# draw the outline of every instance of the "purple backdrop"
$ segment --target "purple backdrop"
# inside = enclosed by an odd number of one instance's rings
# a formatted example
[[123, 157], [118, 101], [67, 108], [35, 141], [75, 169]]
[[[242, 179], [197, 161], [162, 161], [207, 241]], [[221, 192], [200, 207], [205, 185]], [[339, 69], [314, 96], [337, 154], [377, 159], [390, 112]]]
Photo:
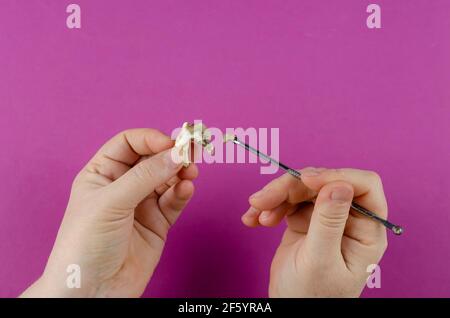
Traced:
[[[382, 8], [382, 30], [369, 30], [366, 26], [366, 8], [370, 1], [223, 1], [101, 1], [73, 0], [82, 7], [82, 30], [70, 30], [65, 26], [67, 1], [0, 0], [0, 176], [0, 296], [16, 296], [41, 274], [64, 212], [73, 177], [103, 142], [120, 130], [135, 127], [156, 127], [167, 133], [187, 120], [202, 119], [207, 124], [218, 127], [280, 127], [282, 160], [294, 166], [355, 167], [376, 170], [381, 174], [390, 206], [390, 219], [405, 226], [405, 234], [400, 239], [389, 235], [389, 247], [382, 261], [382, 289], [365, 290], [365, 297], [396, 296], [450, 296], [449, 159], [450, 0], [421, 1], [376, 1]], [[258, 165], [237, 164], [233, 165], [202, 165], [195, 197], [171, 233], [163, 258], [144, 296], [266, 296], [270, 262], [284, 226], [273, 229], [247, 229], [240, 223], [240, 216], [246, 209], [248, 196], [274, 177], [260, 175]]]

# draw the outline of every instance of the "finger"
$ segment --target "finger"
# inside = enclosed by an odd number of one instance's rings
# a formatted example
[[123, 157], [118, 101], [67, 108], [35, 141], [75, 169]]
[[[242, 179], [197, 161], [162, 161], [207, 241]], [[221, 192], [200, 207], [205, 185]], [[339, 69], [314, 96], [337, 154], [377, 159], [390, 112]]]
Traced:
[[291, 204], [295, 204], [310, 199], [315, 196], [315, 193], [306, 187], [302, 182], [302, 181], [288, 174], [287, 174], [275, 179], [268, 184], [261, 190], [251, 196], [249, 201], [252, 206], [260, 210], [270, 210], [275, 208], [285, 201]]
[[155, 191], [158, 196], [160, 196], [172, 186], [179, 182], [180, 180], [181, 179], [177, 176], [179, 175], [176, 175], [174, 176], [164, 183], [155, 188]]
[[176, 176], [175, 176], [171, 178], [165, 183], [159, 186], [155, 189], [155, 192], [159, 195], [161, 195], [171, 187], [179, 182], [184, 179], [189, 180], [194, 180], [198, 175], [198, 167], [192, 164], [189, 167], [181, 169]]
[[[156, 194], [160, 195], [162, 194], [168, 189], [176, 183], [178, 183], [180, 180], [181, 179], [177, 177], [179, 176], [177, 175], [168, 180], [168, 181], [156, 187], [155, 190]], [[135, 164], [137, 164], [151, 157], [152, 156], [141, 156], [136, 162]], [[179, 171], [178, 174], [180, 173]]]
[[193, 180], [197, 178], [199, 173], [198, 166], [192, 163], [186, 168], [181, 169], [179, 173], [178, 172], [178, 177], [181, 179]]
[[172, 157], [171, 150], [166, 150], [143, 161], [136, 165], [115, 181], [108, 186], [108, 193], [110, 196], [111, 203], [120, 208], [134, 208], [159, 186], [163, 184], [176, 175], [181, 168], [180, 164], [173, 162]]
[[178, 183], [170, 188], [160, 197], [158, 201], [160, 209], [163, 214], [167, 220], [170, 226], [172, 226], [178, 218], [181, 212], [187, 204], [190, 199], [193, 195], [194, 191], [194, 186], [191, 180], [183, 180]]
[[98, 151], [97, 155], [106, 156], [116, 161], [122, 162], [129, 165], [133, 165], [141, 156], [151, 156], [162, 151], [170, 148], [174, 144], [170, 137], [157, 130], [148, 128], [140, 128], [138, 129], [132, 129], [124, 131], [118, 134], [109, 141]]
[[[99, 175], [107, 179], [107, 184], [108, 184], [117, 179], [129, 170], [130, 166], [121, 162], [115, 161], [107, 157], [100, 157], [95, 160], [92, 160], [86, 167], [86, 171], [94, 174], [94, 178], [98, 179], [98, 175]], [[90, 176], [86, 175], [88, 174], [83, 175], [84, 170], [80, 173], [86, 178], [84, 180], [88, 181]]]
[[246, 225], [250, 227], [255, 227], [261, 225], [271, 227], [276, 226], [283, 220], [284, 216], [288, 215], [293, 212], [297, 207], [286, 202], [284, 202], [274, 209], [270, 210], [261, 211], [251, 206], [246, 213], [242, 216], [242, 222]]
[[302, 171], [302, 180], [306, 186], [316, 191], [319, 191], [321, 187], [328, 183], [341, 180], [349, 183], [353, 186], [355, 194], [355, 202], [374, 212], [383, 218], [387, 218], [387, 205], [380, 177], [375, 172], [353, 169], [328, 169], [320, 171], [311, 169]]
[[260, 225], [258, 219], [261, 212], [261, 211], [253, 207], [251, 207], [242, 215], [241, 219], [244, 224], [249, 227], [255, 227]]
[[312, 215], [307, 237], [307, 242], [306, 246], [315, 254], [319, 253], [319, 256], [329, 257], [329, 255], [335, 255], [341, 251], [341, 246], [342, 238], [347, 220], [349, 215], [349, 211], [354, 192], [351, 184], [341, 181], [333, 181], [323, 186], [320, 191], [316, 200]]
[[157, 130], [153, 129], [141, 128], [143, 129], [133, 129], [121, 132], [104, 144], [86, 166], [86, 170], [103, 175], [113, 180], [117, 179], [127, 171], [138, 161], [141, 156], [150, 156], [170, 148], [174, 144], [170, 137]]
[[284, 202], [277, 207], [271, 210], [267, 210], [263, 211], [262, 212], [259, 216], [259, 223], [264, 226], [271, 227], [276, 226], [282, 221], [286, 214], [291, 210], [295, 209], [295, 205], [293, 205], [287, 202]]

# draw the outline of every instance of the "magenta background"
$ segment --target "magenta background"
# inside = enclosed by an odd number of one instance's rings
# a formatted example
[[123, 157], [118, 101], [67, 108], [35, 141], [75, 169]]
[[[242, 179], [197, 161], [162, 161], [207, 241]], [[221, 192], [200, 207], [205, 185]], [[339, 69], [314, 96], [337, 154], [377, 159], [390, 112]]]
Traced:
[[[383, 178], [390, 207], [390, 219], [405, 226], [405, 236], [398, 238], [389, 235], [389, 247], [382, 262], [382, 289], [364, 291], [366, 297], [397, 296], [450, 296], [449, 197], [450, 1], [375, 1], [382, 6], [382, 30], [370, 30], [365, 26], [367, 1], [181, 1], [74, 1], [82, 6], [82, 30], [68, 30], [65, 25], [67, 1], [0, 0], [0, 177], [0, 296], [16, 296], [41, 274], [63, 215], [73, 177], [103, 142], [118, 131], [133, 127], [156, 127], [168, 133], [188, 119], [203, 119], [206, 124], [218, 127], [280, 127], [282, 160], [294, 166], [356, 167], [377, 170]], [[284, 228], [247, 230], [240, 222], [240, 215], [247, 207], [247, 197], [274, 176], [260, 176], [258, 165], [202, 165], [195, 197], [171, 233], [164, 256], [144, 296], [266, 296], [270, 261]]]

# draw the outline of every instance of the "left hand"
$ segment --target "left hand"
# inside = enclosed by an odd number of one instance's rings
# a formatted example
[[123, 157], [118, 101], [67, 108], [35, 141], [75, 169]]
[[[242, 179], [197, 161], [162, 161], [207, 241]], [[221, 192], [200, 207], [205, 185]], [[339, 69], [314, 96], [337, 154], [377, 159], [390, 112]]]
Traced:
[[[74, 181], [68, 206], [49, 260], [43, 274], [22, 296], [37, 297], [124, 297], [129, 296], [136, 297], [142, 294], [159, 261], [168, 232], [193, 194], [194, 188], [192, 181], [199, 174], [196, 165], [190, 165], [186, 170], [172, 160], [171, 149], [173, 142], [170, 138], [157, 130], [149, 129], [135, 129], [120, 133], [105, 144], [81, 171]], [[81, 288], [68, 288], [65, 281], [69, 275], [66, 271], [70, 264], [77, 264], [81, 270]]]

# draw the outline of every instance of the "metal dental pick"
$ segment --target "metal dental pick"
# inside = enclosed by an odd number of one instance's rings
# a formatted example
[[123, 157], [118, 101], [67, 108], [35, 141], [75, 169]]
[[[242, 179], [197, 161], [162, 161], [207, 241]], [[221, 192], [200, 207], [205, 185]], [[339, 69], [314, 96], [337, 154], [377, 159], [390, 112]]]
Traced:
[[[236, 136], [228, 136], [225, 141], [231, 141], [237, 145], [238, 145], [253, 153], [259, 157], [264, 159], [277, 166], [281, 168], [291, 175], [300, 180], [301, 180], [301, 173], [272, 158], [238, 139]], [[351, 207], [355, 211], [372, 219], [382, 224], [387, 228], [391, 230], [395, 234], [400, 236], [403, 232], [403, 228], [388, 221], [378, 216], [374, 213], [354, 202], [352, 202]]]

